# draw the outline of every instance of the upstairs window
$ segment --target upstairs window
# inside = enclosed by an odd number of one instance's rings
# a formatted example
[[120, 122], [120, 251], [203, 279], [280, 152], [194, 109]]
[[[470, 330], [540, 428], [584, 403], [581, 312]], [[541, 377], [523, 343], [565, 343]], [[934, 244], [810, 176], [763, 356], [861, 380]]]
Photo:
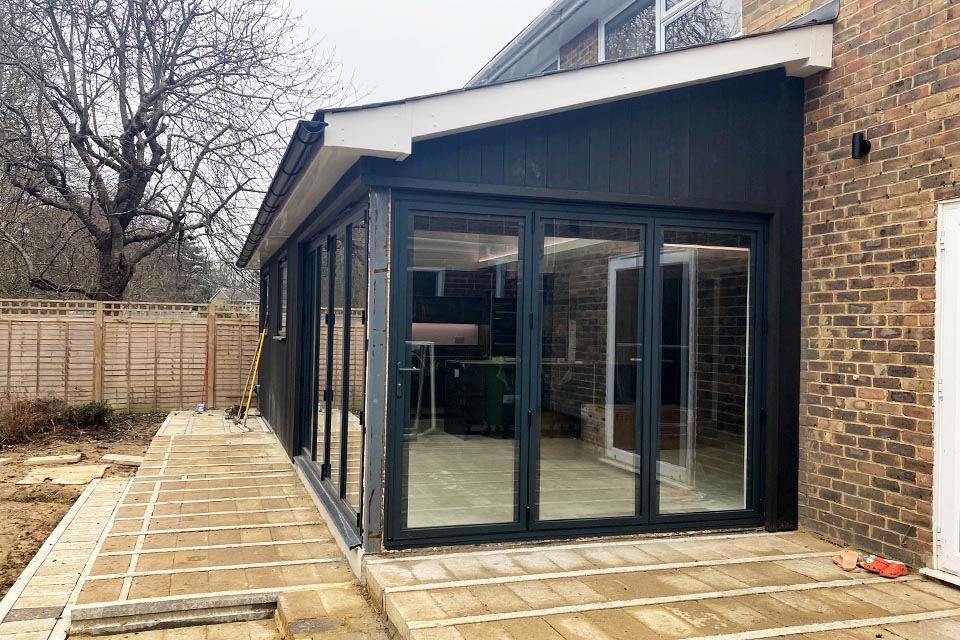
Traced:
[[657, 48], [657, 28], [656, 3], [652, 0], [641, 0], [630, 5], [603, 25], [601, 36], [604, 46], [604, 60], [612, 60], [638, 56], [654, 52]]
[[677, 0], [667, 0], [668, 5], [672, 3], [680, 9], [669, 14], [663, 24], [664, 49], [668, 50], [723, 40], [737, 36], [741, 31], [741, 0], [701, 0], [692, 3], [688, 2], [682, 3]]
[[708, 43], [731, 38], [741, 34], [741, 0], [635, 0], [620, 8], [612, 15], [599, 23], [602, 60], [615, 60], [643, 55], [655, 52]]

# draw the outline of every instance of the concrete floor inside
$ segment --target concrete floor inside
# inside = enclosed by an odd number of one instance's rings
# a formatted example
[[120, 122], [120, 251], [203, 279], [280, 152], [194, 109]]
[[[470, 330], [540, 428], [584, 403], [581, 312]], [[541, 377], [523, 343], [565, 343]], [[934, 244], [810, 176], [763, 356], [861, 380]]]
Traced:
[[[409, 471], [406, 525], [412, 528], [509, 522], [516, 518], [515, 440], [477, 435], [452, 435], [439, 431], [408, 441]], [[589, 445], [577, 438], [544, 438], [541, 442], [539, 509], [542, 520], [584, 519], [635, 515], [638, 478], [631, 468], [603, 450]], [[726, 450], [700, 446], [692, 473], [710, 481], [688, 483], [664, 478], [659, 485], [660, 502], [666, 514], [744, 509], [743, 464], [732, 472], [718, 474], [714, 470], [728, 463], [730, 457]]]

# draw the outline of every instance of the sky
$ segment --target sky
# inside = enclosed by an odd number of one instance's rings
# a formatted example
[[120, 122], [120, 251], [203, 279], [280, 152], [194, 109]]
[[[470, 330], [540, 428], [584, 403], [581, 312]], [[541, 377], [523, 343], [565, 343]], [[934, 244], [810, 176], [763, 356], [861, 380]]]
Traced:
[[365, 103], [396, 99], [437, 92], [460, 87], [549, 4], [552, 0], [292, 0], [293, 10], [303, 15], [305, 25], [326, 49], [332, 49], [342, 64], [346, 76], [352, 76], [354, 84], [366, 94], [360, 102]]

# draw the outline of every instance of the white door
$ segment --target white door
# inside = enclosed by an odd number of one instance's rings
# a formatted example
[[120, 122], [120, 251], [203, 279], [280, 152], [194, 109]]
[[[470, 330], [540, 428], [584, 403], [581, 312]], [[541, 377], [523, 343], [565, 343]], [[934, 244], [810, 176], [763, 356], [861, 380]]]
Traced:
[[939, 215], [939, 249], [937, 271], [936, 328], [935, 461], [935, 484], [934, 488], [936, 540], [936, 569], [960, 575], [960, 295], [956, 284], [960, 281], [960, 200], [941, 204]]
[[[617, 391], [625, 382], [632, 387], [637, 381], [624, 375], [617, 367], [617, 363], [638, 362], [629, 355], [642, 352], [637, 322], [617, 323], [623, 313], [634, 316], [638, 313], [636, 299], [618, 300], [620, 278], [625, 275], [633, 279], [643, 278], [643, 258], [639, 255], [613, 257], [609, 261], [607, 324], [607, 341], [605, 439], [607, 458], [636, 468], [640, 467], [640, 456], [635, 444], [629, 452], [616, 446], [616, 433], [618, 426], [616, 421]], [[679, 483], [686, 488], [694, 483], [695, 451], [695, 399], [691, 392], [694, 388], [693, 378], [695, 357], [695, 317], [691, 310], [696, 308], [696, 291], [690, 284], [695, 281], [696, 262], [694, 252], [685, 248], [664, 253], [661, 257], [661, 265], [680, 265], [683, 269], [683, 276], [680, 280], [682, 304], [681, 321], [684, 344], [663, 345], [673, 351], [680, 360], [678, 367], [681, 380], [678, 392], [682, 399], [679, 404], [684, 407], [685, 427], [675, 461], [659, 460], [658, 465], [658, 480]], [[630, 335], [618, 335], [618, 325], [622, 326], [631, 325]]]

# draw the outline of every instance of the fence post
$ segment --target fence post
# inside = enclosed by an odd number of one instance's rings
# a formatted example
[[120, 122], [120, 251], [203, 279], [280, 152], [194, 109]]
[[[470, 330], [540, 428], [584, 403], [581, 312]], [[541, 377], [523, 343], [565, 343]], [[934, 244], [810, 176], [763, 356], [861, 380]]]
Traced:
[[104, 336], [104, 303], [99, 301], [95, 303], [94, 330], [93, 379], [93, 402], [103, 402], [104, 398], [103, 382], [104, 380], [104, 349], [105, 345]]
[[217, 305], [211, 302], [208, 306], [207, 329], [207, 355], [206, 390], [205, 394], [206, 398], [206, 403], [208, 407], [214, 407], [216, 403], [216, 387], [215, 383], [216, 375], [216, 348], [217, 326]]

